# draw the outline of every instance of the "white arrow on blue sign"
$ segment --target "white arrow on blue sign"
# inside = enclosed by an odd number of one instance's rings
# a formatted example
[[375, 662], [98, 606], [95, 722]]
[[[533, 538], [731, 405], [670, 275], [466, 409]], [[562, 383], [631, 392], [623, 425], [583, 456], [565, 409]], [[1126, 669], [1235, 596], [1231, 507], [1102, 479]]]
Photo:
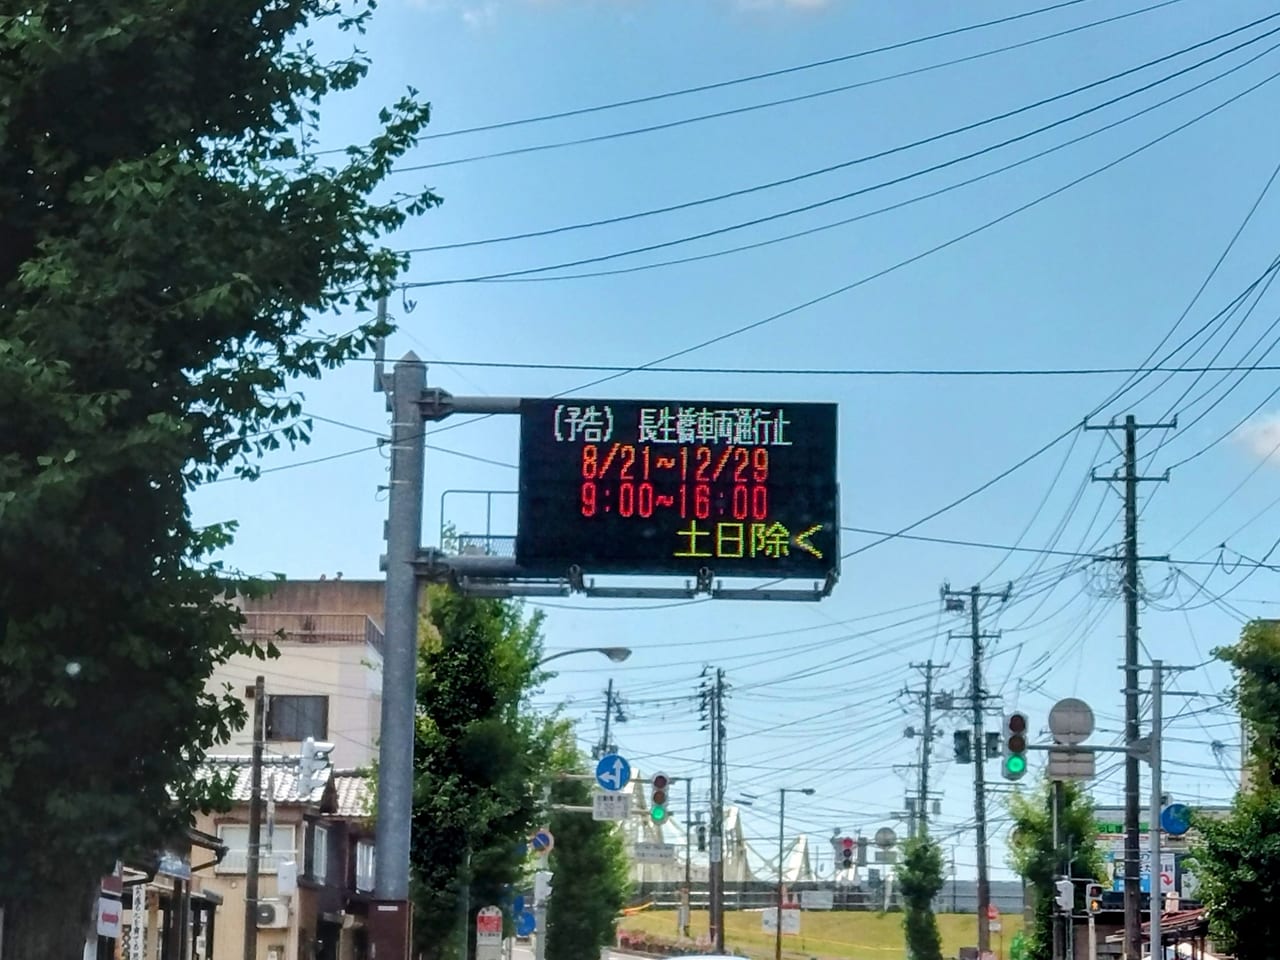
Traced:
[[596, 766], [595, 775], [597, 784], [603, 789], [611, 791], [621, 791], [631, 780], [631, 769], [628, 761], [620, 755], [611, 753], [601, 757]]
[[515, 927], [517, 936], [522, 937], [529, 937], [536, 929], [536, 919], [535, 914], [525, 911], [518, 914], [515, 919]]
[[1190, 830], [1191, 812], [1190, 807], [1180, 803], [1172, 803], [1164, 808], [1160, 817], [1162, 829], [1171, 836], [1182, 836]]

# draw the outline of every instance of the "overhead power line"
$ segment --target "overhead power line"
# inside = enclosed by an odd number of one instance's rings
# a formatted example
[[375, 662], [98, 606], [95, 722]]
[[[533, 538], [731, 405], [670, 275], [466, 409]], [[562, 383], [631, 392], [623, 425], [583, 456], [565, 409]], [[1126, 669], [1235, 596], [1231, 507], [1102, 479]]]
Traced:
[[[1278, 12], [1194, 44], [1107, 76], [1016, 108], [915, 140], [799, 174], [706, 197], [623, 215], [504, 236], [457, 243], [404, 249], [403, 253], [431, 252], [549, 236], [572, 231], [606, 226], [688, 209], [786, 186], [910, 150], [978, 129], [1042, 107], [1137, 73], [1276, 19], [1280, 17]], [[822, 201], [818, 206], [902, 182], [987, 153], [1064, 124], [1155, 87], [1262, 40], [1278, 31], [1273, 29], [1156, 80], [1067, 117], [1058, 119], [1021, 135], [907, 175], [864, 188], [857, 192]], [[699, 239], [714, 234], [701, 234], [681, 240], [586, 260], [478, 278], [436, 282], [469, 282], [575, 266]], [[816, 205], [808, 205], [774, 215], [771, 219], [811, 209]], [[719, 233], [764, 221], [756, 220], [714, 232]], [[430, 286], [432, 282], [409, 286]]]
[[671, 374], [774, 376], [891, 377], [1024, 378], [1097, 376], [1151, 373], [1193, 374], [1211, 372], [1280, 372], [1280, 364], [1252, 365], [1237, 364], [1204, 366], [1105, 367], [951, 368], [769, 368], [747, 367], [648, 367], [638, 370], [625, 365], [559, 362], [471, 361], [435, 359], [433, 365], [451, 367], [469, 367], [523, 370], [602, 372], [629, 372]]
[[[663, 131], [699, 123], [812, 100], [984, 59], [996, 55], [1024, 48], [1157, 10], [1184, 0], [1163, 0], [1157, 3], [1134, 10], [975, 53], [906, 70], [797, 95], [774, 99], [623, 130], [507, 149], [426, 163], [395, 167], [390, 172], [394, 174], [420, 171], [609, 141]], [[436, 137], [456, 135], [445, 133]]]
[[1137, 118], [1153, 112], [1247, 67], [1274, 51], [1278, 47], [1272, 46], [1247, 60], [1175, 94], [1094, 129], [1000, 166], [929, 191], [847, 217], [773, 237], [701, 253], [635, 265], [547, 276], [539, 275], [495, 276], [482, 282], [509, 283], [552, 282], [622, 275], [709, 260], [742, 252], [754, 250], [806, 237], [889, 213], [935, 198], [1000, 175], [1124, 125]]
[[777, 69], [714, 82], [594, 105], [481, 125], [424, 136], [423, 140], [441, 139], [585, 115], [684, 96], [796, 73], [907, 48], [916, 45], [1042, 15], [1081, 4], [1088, 0], [1066, 0], [1045, 7], [991, 20], [984, 21], [881, 46]]

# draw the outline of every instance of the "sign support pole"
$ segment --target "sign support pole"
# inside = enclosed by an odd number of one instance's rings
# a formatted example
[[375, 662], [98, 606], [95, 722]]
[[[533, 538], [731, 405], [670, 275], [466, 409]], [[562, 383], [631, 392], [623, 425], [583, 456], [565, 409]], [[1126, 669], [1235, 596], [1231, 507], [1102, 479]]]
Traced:
[[385, 611], [385, 641], [377, 801], [375, 887], [377, 899], [403, 901], [408, 899], [410, 839], [412, 813], [414, 724], [416, 701], [416, 668], [419, 601], [418, 580], [414, 564], [420, 546], [425, 474], [425, 449], [423, 420], [419, 406], [426, 382], [426, 367], [411, 351], [394, 368], [389, 404], [392, 414], [390, 470], [388, 505]]
[[1163, 960], [1162, 932], [1161, 927], [1163, 904], [1161, 850], [1162, 762], [1161, 757], [1162, 749], [1161, 738], [1162, 734], [1163, 664], [1161, 660], [1152, 659], [1152, 728], [1150, 741], [1151, 791], [1149, 819], [1149, 839], [1151, 864], [1149, 872], [1150, 932], [1150, 952], [1152, 960]]
[[545, 903], [535, 903], [536, 926], [535, 931], [535, 960], [545, 960], [546, 954], [547, 922], [547, 911]]

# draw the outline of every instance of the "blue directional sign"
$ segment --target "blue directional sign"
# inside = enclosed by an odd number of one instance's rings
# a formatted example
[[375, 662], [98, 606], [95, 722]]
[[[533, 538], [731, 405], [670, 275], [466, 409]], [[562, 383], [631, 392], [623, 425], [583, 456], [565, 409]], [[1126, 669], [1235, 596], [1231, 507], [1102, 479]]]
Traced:
[[516, 915], [515, 920], [515, 932], [518, 937], [528, 937], [536, 930], [536, 919], [533, 913], [525, 911]]
[[522, 895], [516, 895], [513, 899], [511, 905], [511, 911], [513, 915], [517, 917], [525, 911], [525, 897]]
[[1179, 803], [1172, 803], [1165, 807], [1161, 813], [1160, 824], [1162, 829], [1171, 836], [1182, 836], [1189, 831], [1191, 824], [1191, 810], [1187, 805]]
[[621, 791], [631, 780], [631, 769], [628, 761], [620, 755], [611, 753], [599, 758], [595, 772], [596, 783], [603, 789], [611, 791]]

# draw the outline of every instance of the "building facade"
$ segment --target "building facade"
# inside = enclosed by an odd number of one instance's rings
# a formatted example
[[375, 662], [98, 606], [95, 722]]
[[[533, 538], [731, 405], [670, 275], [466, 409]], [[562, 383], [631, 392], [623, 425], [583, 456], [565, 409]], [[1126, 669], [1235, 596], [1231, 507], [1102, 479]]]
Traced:
[[[229, 690], [245, 702], [247, 713], [252, 716], [255, 677], [264, 676], [266, 696], [265, 717], [268, 754], [297, 756], [305, 737], [335, 744], [331, 760], [341, 768], [367, 768], [376, 757], [381, 714], [383, 639], [383, 581], [320, 580], [280, 582], [269, 597], [244, 600], [242, 608], [246, 621], [241, 632], [261, 646], [273, 646], [280, 656], [264, 660], [239, 654], [216, 669], [207, 686], [212, 691]], [[230, 752], [247, 753], [251, 744], [250, 730], [244, 728], [228, 747]]]
[[263, 763], [263, 818], [261, 823], [258, 898], [250, 910], [246, 902], [245, 884], [249, 859], [248, 842], [252, 768], [248, 757], [211, 758], [209, 768], [234, 776], [231, 811], [199, 817], [197, 827], [226, 846], [226, 854], [202, 883], [203, 892], [222, 898], [217, 941], [207, 960], [242, 960], [246, 922], [254, 923], [258, 960], [370, 960], [365, 922], [373, 890], [375, 855], [371, 785], [364, 772], [327, 768], [313, 790], [300, 783], [297, 762], [281, 760]]

